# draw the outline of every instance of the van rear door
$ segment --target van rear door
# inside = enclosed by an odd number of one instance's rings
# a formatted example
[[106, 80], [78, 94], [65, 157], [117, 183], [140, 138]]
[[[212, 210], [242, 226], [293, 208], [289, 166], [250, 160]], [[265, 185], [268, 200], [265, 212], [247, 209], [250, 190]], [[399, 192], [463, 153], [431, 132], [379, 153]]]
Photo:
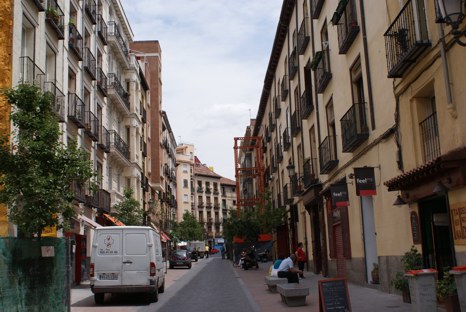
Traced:
[[150, 232], [148, 230], [134, 229], [127, 228], [124, 232], [123, 244], [122, 271], [122, 285], [149, 285], [150, 267], [150, 261], [149, 246], [150, 240], [149, 236]]
[[100, 286], [116, 286], [121, 285], [121, 270], [123, 253], [122, 255], [122, 230], [116, 229], [98, 229], [96, 235], [93, 254], [95, 255], [94, 259], [96, 283]]

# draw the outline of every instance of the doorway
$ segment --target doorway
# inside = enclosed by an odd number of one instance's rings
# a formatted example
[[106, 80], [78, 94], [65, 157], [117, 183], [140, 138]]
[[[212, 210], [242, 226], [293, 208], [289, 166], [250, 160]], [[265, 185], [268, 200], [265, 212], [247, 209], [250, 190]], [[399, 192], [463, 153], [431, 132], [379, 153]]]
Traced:
[[378, 265], [378, 259], [376, 237], [375, 223], [373, 201], [372, 197], [360, 197], [361, 203], [362, 216], [363, 228], [364, 246], [365, 254], [366, 276], [366, 282], [369, 283], [373, 282], [371, 273], [374, 267], [374, 265]]

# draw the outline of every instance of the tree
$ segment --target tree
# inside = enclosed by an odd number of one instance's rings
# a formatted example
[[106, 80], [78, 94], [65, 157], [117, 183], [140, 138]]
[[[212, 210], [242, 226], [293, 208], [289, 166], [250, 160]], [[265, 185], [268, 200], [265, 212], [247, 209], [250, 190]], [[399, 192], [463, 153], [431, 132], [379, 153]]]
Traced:
[[204, 240], [204, 230], [201, 225], [190, 212], [186, 211], [183, 215], [183, 220], [179, 223], [175, 224], [173, 233], [177, 240], [183, 241]]
[[257, 241], [259, 234], [271, 234], [278, 226], [283, 225], [286, 219], [287, 212], [284, 207], [278, 207], [274, 208], [271, 199], [271, 194], [267, 189], [261, 196], [262, 205], [258, 204], [254, 209], [245, 209], [238, 215], [236, 210], [231, 209], [229, 215], [230, 217], [225, 221], [223, 226], [224, 230], [224, 236], [228, 241], [232, 241], [235, 236], [243, 239], [248, 242], [253, 242]]
[[140, 207], [140, 203], [135, 199], [133, 197], [133, 190], [129, 188], [124, 190], [124, 199], [112, 208], [117, 211], [114, 215], [122, 222], [126, 225], [138, 225], [138, 226], [143, 224], [144, 210]]
[[10, 218], [18, 227], [21, 235], [28, 236], [37, 235], [39, 238], [46, 227], [68, 228], [75, 213], [72, 202], [74, 198], [74, 192], [71, 187], [73, 182], [80, 186], [89, 185], [89, 181], [94, 175], [88, 155], [81, 149], [77, 147], [76, 142], [70, 142], [66, 145], [60, 141], [60, 132], [58, 119], [53, 111], [54, 96], [50, 93], [42, 93], [38, 87], [26, 84], [21, 84], [15, 88], [3, 90], [2, 93], [13, 107], [10, 117], [13, 127], [11, 135], [11, 144], [7, 133], [0, 138], [0, 202], [8, 205]]

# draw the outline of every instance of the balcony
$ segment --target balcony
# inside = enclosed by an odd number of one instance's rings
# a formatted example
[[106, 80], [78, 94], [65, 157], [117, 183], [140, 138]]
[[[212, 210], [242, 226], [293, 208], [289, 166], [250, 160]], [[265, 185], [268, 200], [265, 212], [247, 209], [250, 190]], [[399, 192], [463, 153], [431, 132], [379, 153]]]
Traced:
[[404, 73], [421, 55], [431, 44], [428, 37], [427, 28], [427, 20], [424, 8], [415, 8], [419, 5], [422, 5], [420, 1], [415, 1], [409, 0], [404, 6], [401, 11], [384, 34], [387, 59], [388, 78], [398, 78], [402, 77]]
[[317, 93], [323, 93], [330, 81], [332, 77], [329, 64], [328, 57], [328, 48], [324, 50], [316, 52], [316, 53], [312, 61], [311, 66], [312, 70], [315, 71], [316, 80], [317, 88]]
[[82, 61], [83, 57], [83, 39], [81, 35], [74, 24], [69, 24], [69, 45], [68, 43], [69, 48], [78, 59], [80, 61]]
[[289, 90], [288, 87], [288, 75], [284, 75], [281, 82], [281, 100], [284, 101], [285, 101], [288, 95]]
[[283, 132], [282, 136], [283, 144], [284, 151], [288, 151], [291, 145], [291, 141], [288, 129], [287, 127]]
[[44, 90], [46, 77], [44, 72], [38, 67], [32, 59], [26, 56], [22, 56], [24, 57], [20, 57], [21, 69], [21, 75], [20, 79], [21, 83], [26, 83], [34, 85], [38, 87], [42, 90]]
[[198, 207], [199, 209], [203, 209], [204, 207], [204, 203], [201, 201], [198, 202]]
[[58, 4], [56, 0], [48, 0], [47, 2], [46, 19], [47, 23], [53, 28], [57, 35], [57, 38], [60, 40], [64, 39], [64, 14], [62, 10]]
[[116, 156], [120, 159], [122, 163], [126, 163], [129, 161], [130, 157], [130, 152], [129, 148], [127, 144], [119, 135], [117, 131], [113, 130], [111, 131], [110, 132], [110, 152], [111, 154]]
[[358, 148], [369, 136], [369, 131], [367, 123], [366, 112], [366, 103], [355, 103], [345, 114], [340, 121], [341, 125], [342, 139], [342, 152], [352, 152]]
[[309, 29], [309, 17], [305, 16], [302, 21], [298, 32], [298, 36], [297, 47], [299, 55], [303, 55], [305, 52], [310, 40], [310, 37], [308, 29]]
[[147, 110], [144, 108], [142, 108], [141, 111], [141, 119], [143, 123], [146, 123], [147, 119]]
[[296, 174], [291, 177], [290, 176], [291, 188], [291, 193], [293, 197], [295, 196], [299, 196], [303, 191], [303, 185], [301, 179], [299, 179], [297, 174]]
[[92, 80], [96, 80], [96, 60], [90, 49], [87, 47], [84, 48], [84, 53], [83, 66], [85, 70], [90, 76]]
[[291, 116], [291, 132], [293, 137], [295, 137], [300, 133], [301, 129], [301, 119], [299, 113], [300, 112], [295, 111]]
[[86, 196], [86, 203], [85, 201], [86, 206], [94, 208], [98, 208], [99, 206], [99, 192], [97, 191], [89, 191], [89, 192]]
[[336, 143], [335, 136], [327, 136], [321, 144], [320, 143], [319, 149], [320, 171], [321, 174], [326, 174], [330, 172], [335, 168], [338, 163], [336, 148]]
[[213, 208], [215, 209], [213, 210], [219, 210], [220, 208], [220, 204], [218, 202], [214, 202]]
[[319, 18], [322, 7], [325, 1], [326, 0], [311, 0], [311, 7], [312, 17], [313, 19], [317, 19]]
[[275, 173], [277, 171], [278, 167], [277, 162], [274, 154], [273, 156], [272, 154], [271, 159], [271, 169], [272, 173]]
[[85, 0], [84, 2], [84, 6], [86, 14], [89, 18], [93, 25], [94, 24], [95, 26], [97, 19], [96, 4], [94, 0]]
[[141, 189], [145, 192], [147, 192], [149, 189], [149, 181], [147, 177], [145, 176], [143, 172], [140, 173], [141, 177]]
[[281, 105], [280, 105], [281, 103], [278, 96], [276, 96], [273, 98], [274, 106], [275, 118], [278, 119], [281, 113]]
[[96, 70], [97, 77], [96, 82], [97, 80], [97, 87], [104, 97], [107, 97], [107, 77], [104, 73], [101, 67], [97, 67], [97, 72]]
[[97, 17], [97, 32], [98, 36], [101, 40], [104, 45], [107, 45], [107, 39], [108, 41], [107, 33], [108, 29], [106, 24], [102, 16], [103, 15], [98, 14]]
[[297, 49], [295, 45], [289, 58], [289, 74], [290, 80], [293, 80], [298, 70], [298, 58]]
[[85, 105], [81, 98], [74, 93], [69, 93], [68, 96], [68, 104], [69, 108], [68, 115], [68, 119], [72, 121], [79, 128], [85, 128]]
[[283, 187], [283, 193], [282, 191], [283, 197], [283, 201], [284, 205], [289, 205], [293, 203], [294, 201], [293, 197], [291, 195], [291, 191], [290, 189], [291, 185], [289, 184], [285, 184]]
[[116, 55], [120, 61], [128, 66], [128, 62], [129, 62], [128, 58], [129, 50], [128, 45], [122, 35], [120, 29], [118, 25], [115, 21], [108, 21], [108, 42], [111, 47], [117, 51]]
[[109, 213], [110, 213], [111, 205], [111, 196], [109, 192], [103, 189], [99, 189], [99, 203], [98, 208], [104, 212]]
[[211, 209], [212, 207], [212, 203], [210, 202], [206, 202], [206, 206], [205, 204], [206, 209]]
[[424, 162], [427, 162], [436, 158], [440, 155], [440, 142], [438, 128], [438, 124], [437, 119], [436, 112], [434, 112], [419, 124], [420, 128], [421, 141], [423, 152]]
[[276, 146], [276, 156], [277, 162], [281, 162], [283, 159], [283, 151], [281, 145], [282, 144], [277, 143]]
[[34, 0], [34, 2], [39, 12], [41, 12], [45, 11], [46, 4], [46, 0]]
[[77, 181], [73, 181], [71, 184], [70, 188], [71, 190], [74, 194], [74, 199], [77, 201], [81, 203], [85, 203], [86, 201], [86, 190], [85, 185], [81, 184], [80, 185]]
[[56, 87], [55, 83], [51, 82], [46, 82], [45, 85], [45, 92], [51, 94], [53, 98], [53, 111], [56, 115], [58, 118], [59, 122], [66, 122], [65, 96], [61, 90]]
[[147, 143], [143, 141], [142, 144], [142, 153], [143, 157], [147, 157]]
[[205, 193], [207, 194], [211, 194], [212, 192], [212, 191], [211, 187], [206, 187]]
[[276, 126], [276, 122], [275, 120], [272, 112], [269, 112], [269, 124], [270, 130], [271, 132], [275, 130]]
[[268, 144], [271, 140], [271, 134], [268, 127], [266, 125], [265, 130], [265, 135], [266, 141]]
[[105, 153], [109, 153], [110, 151], [110, 133], [103, 125], [100, 129], [101, 132], [99, 136], [98, 147], [104, 151]]
[[197, 193], [203, 193], [204, 191], [203, 187], [199, 186], [197, 188]]
[[84, 131], [94, 142], [98, 142], [99, 140], [99, 125], [100, 123], [98, 118], [90, 111], [86, 111], [85, 114], [85, 126]]
[[119, 80], [116, 74], [112, 73], [110, 73], [108, 77], [108, 97], [110, 97], [114, 102], [121, 104], [118, 106], [125, 114], [129, 114], [130, 110], [130, 106], [129, 97], [128, 93], [125, 90]]
[[349, 49], [351, 45], [355, 39], [360, 29], [357, 22], [357, 18], [355, 4], [355, 0], [341, 0], [338, 5], [337, 9], [332, 18], [333, 25], [337, 25], [338, 38], [339, 42], [339, 54], [345, 54]]
[[310, 158], [305, 161], [305, 162], [303, 166], [303, 183], [305, 188], [307, 188], [314, 184], [318, 182], [317, 158]]
[[311, 113], [313, 112], [314, 108], [311, 95], [309, 91], [305, 90], [301, 96], [300, 103], [300, 107], [301, 117], [303, 120], [308, 118]]

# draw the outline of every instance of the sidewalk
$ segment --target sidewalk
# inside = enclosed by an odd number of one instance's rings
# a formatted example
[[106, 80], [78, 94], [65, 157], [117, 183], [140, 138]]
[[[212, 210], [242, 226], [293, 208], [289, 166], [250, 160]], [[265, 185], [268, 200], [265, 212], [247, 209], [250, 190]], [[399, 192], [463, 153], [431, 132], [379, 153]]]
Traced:
[[[272, 262], [260, 263], [260, 269], [251, 269], [246, 271], [238, 267], [233, 268], [238, 276], [241, 280], [259, 306], [262, 311], [272, 312], [289, 310], [295, 312], [305, 311], [308, 312], [319, 312], [318, 280], [324, 278], [319, 275], [314, 274], [310, 272], [305, 272], [305, 279], [300, 279], [300, 284], [304, 285], [310, 288], [310, 294], [306, 299], [306, 305], [299, 307], [289, 307], [281, 301], [280, 294], [270, 292], [265, 284], [264, 279]], [[353, 312], [379, 312], [383, 311], [398, 312], [411, 312], [412, 307], [411, 304], [403, 303], [402, 299], [400, 295], [389, 294], [372, 288], [365, 287], [350, 283], [348, 283], [350, 301]], [[438, 307], [438, 311], [444, 311], [444, 310]]]

